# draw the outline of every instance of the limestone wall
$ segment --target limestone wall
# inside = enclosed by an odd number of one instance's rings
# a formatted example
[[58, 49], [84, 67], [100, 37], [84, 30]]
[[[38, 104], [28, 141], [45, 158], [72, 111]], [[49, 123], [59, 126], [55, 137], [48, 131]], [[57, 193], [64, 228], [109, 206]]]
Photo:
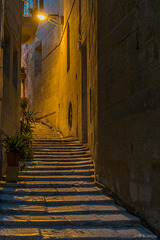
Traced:
[[160, 12], [160, 1], [122, 1], [110, 1], [100, 0], [98, 3], [98, 85], [98, 137], [99, 141], [98, 154], [98, 169], [99, 181], [108, 186], [124, 200], [141, 212], [152, 226], [160, 230], [160, 190], [159, 186], [160, 182], [160, 120], [159, 95], [160, 83], [159, 79], [160, 73], [159, 62], [160, 64], [159, 51], [160, 44], [159, 37], [160, 30], [159, 26]]
[[[0, 1], [0, 36], [1, 41], [0, 52], [0, 140], [1, 138], [1, 130], [7, 134], [10, 135], [17, 133], [19, 133], [20, 129], [20, 72], [21, 50], [21, 37], [22, 15], [22, 0], [17, 0], [15, 5], [15, 1], [11, 0], [7, 0], [5, 1]], [[5, 156], [2, 152], [2, 149], [0, 149], [0, 179], [5, 173]]]
[[20, 113], [20, 109], [19, 105], [20, 101], [20, 67], [21, 45], [21, 35], [22, 13], [22, 1], [19, 0], [15, 2], [11, 0], [7, 0], [9, 1], [5, 1], [4, 29], [4, 38], [3, 61], [3, 87], [2, 110], [2, 128], [5, 133], [10, 134], [14, 134], [15, 132], [19, 132], [20, 124], [19, 125]]
[[[32, 108], [39, 112], [39, 117], [45, 116], [42, 120], [54, 126], [62, 132], [64, 136], [72, 136], [77, 137], [82, 141], [88, 144], [95, 154], [96, 139], [97, 115], [96, 105], [97, 67], [97, 41], [96, 35], [97, 29], [96, 8], [97, 4], [96, 1], [90, 5], [88, 1], [82, 0], [77, 0], [51, 1], [44, 1], [44, 11], [51, 14], [58, 14], [64, 16], [64, 23], [61, 29], [58, 27], [46, 22], [40, 24], [36, 35], [36, 39], [31, 46], [28, 47], [28, 62], [27, 66], [28, 70], [27, 89], [27, 96], [29, 97]], [[36, 66], [37, 68], [35, 54], [39, 45], [41, 45], [42, 61], [42, 68], [35, 77]]]
[[[1, 112], [2, 106], [3, 90], [3, 48], [0, 48], [0, 130], [1, 128], [1, 117], [2, 119]], [[3, 39], [4, 31], [4, 1], [1, 1], [0, 4], [0, 38]]]

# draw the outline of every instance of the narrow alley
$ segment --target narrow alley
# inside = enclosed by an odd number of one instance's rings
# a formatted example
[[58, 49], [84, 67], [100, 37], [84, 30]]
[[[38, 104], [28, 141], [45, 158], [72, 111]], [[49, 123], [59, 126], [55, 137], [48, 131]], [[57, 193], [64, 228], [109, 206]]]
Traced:
[[0, 0], [0, 7], [0, 240], [112, 240], [160, 239], [160, 0]]
[[77, 140], [72, 138], [63, 138], [61, 134], [45, 125], [37, 123], [34, 133], [35, 138], [34, 143], [34, 156], [33, 160], [27, 160], [28, 169], [19, 175], [19, 181], [16, 183], [7, 183], [4, 181], [1, 182], [0, 194], [0, 240], [43, 240], [41, 239], [49, 240], [53, 239], [66, 240], [77, 240], [122, 239], [146, 239], [157, 239], [155, 235], [145, 228], [137, 217], [131, 215], [123, 208], [115, 204], [113, 199], [103, 194], [103, 190], [97, 187], [94, 182], [94, 168], [89, 150]]

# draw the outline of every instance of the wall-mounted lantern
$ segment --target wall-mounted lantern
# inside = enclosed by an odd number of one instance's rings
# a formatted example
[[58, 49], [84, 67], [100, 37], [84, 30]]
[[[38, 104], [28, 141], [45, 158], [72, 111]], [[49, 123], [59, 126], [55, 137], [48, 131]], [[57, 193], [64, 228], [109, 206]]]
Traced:
[[42, 12], [38, 12], [37, 14], [37, 18], [41, 21], [45, 20], [49, 20], [47, 21], [59, 27], [61, 27], [64, 23], [64, 17], [62, 16], [51, 14], [44, 13]]

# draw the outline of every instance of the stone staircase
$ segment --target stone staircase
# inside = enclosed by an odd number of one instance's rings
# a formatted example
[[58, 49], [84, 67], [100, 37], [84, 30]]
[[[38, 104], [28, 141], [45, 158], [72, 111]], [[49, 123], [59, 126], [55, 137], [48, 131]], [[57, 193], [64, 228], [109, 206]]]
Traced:
[[21, 239], [30, 240], [49, 240], [53, 239], [66, 240], [70, 239], [79, 240], [112, 239], [116, 240], [129, 239], [157, 239], [155, 235], [141, 225], [140, 219], [127, 213], [125, 209], [115, 204], [113, 199], [103, 194], [102, 190], [94, 185], [94, 170], [89, 150], [78, 141], [73, 139], [63, 139], [60, 133], [53, 131], [44, 125], [38, 124], [35, 133], [36, 139], [34, 142], [34, 159], [27, 162], [28, 170], [20, 175], [18, 183], [7, 183], [4, 181], [1, 182], [0, 194], [0, 240], [17, 240]]

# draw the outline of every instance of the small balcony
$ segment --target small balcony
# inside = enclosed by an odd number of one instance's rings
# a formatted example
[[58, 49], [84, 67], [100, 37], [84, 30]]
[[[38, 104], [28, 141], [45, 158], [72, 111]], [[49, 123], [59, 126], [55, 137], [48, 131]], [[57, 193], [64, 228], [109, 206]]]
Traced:
[[35, 37], [36, 32], [38, 27], [38, 23], [39, 23], [37, 16], [36, 18], [36, 13], [38, 9], [39, 0], [24, 0], [23, 3], [23, 14], [22, 31], [22, 43], [20, 44], [32, 44], [33, 41]]

